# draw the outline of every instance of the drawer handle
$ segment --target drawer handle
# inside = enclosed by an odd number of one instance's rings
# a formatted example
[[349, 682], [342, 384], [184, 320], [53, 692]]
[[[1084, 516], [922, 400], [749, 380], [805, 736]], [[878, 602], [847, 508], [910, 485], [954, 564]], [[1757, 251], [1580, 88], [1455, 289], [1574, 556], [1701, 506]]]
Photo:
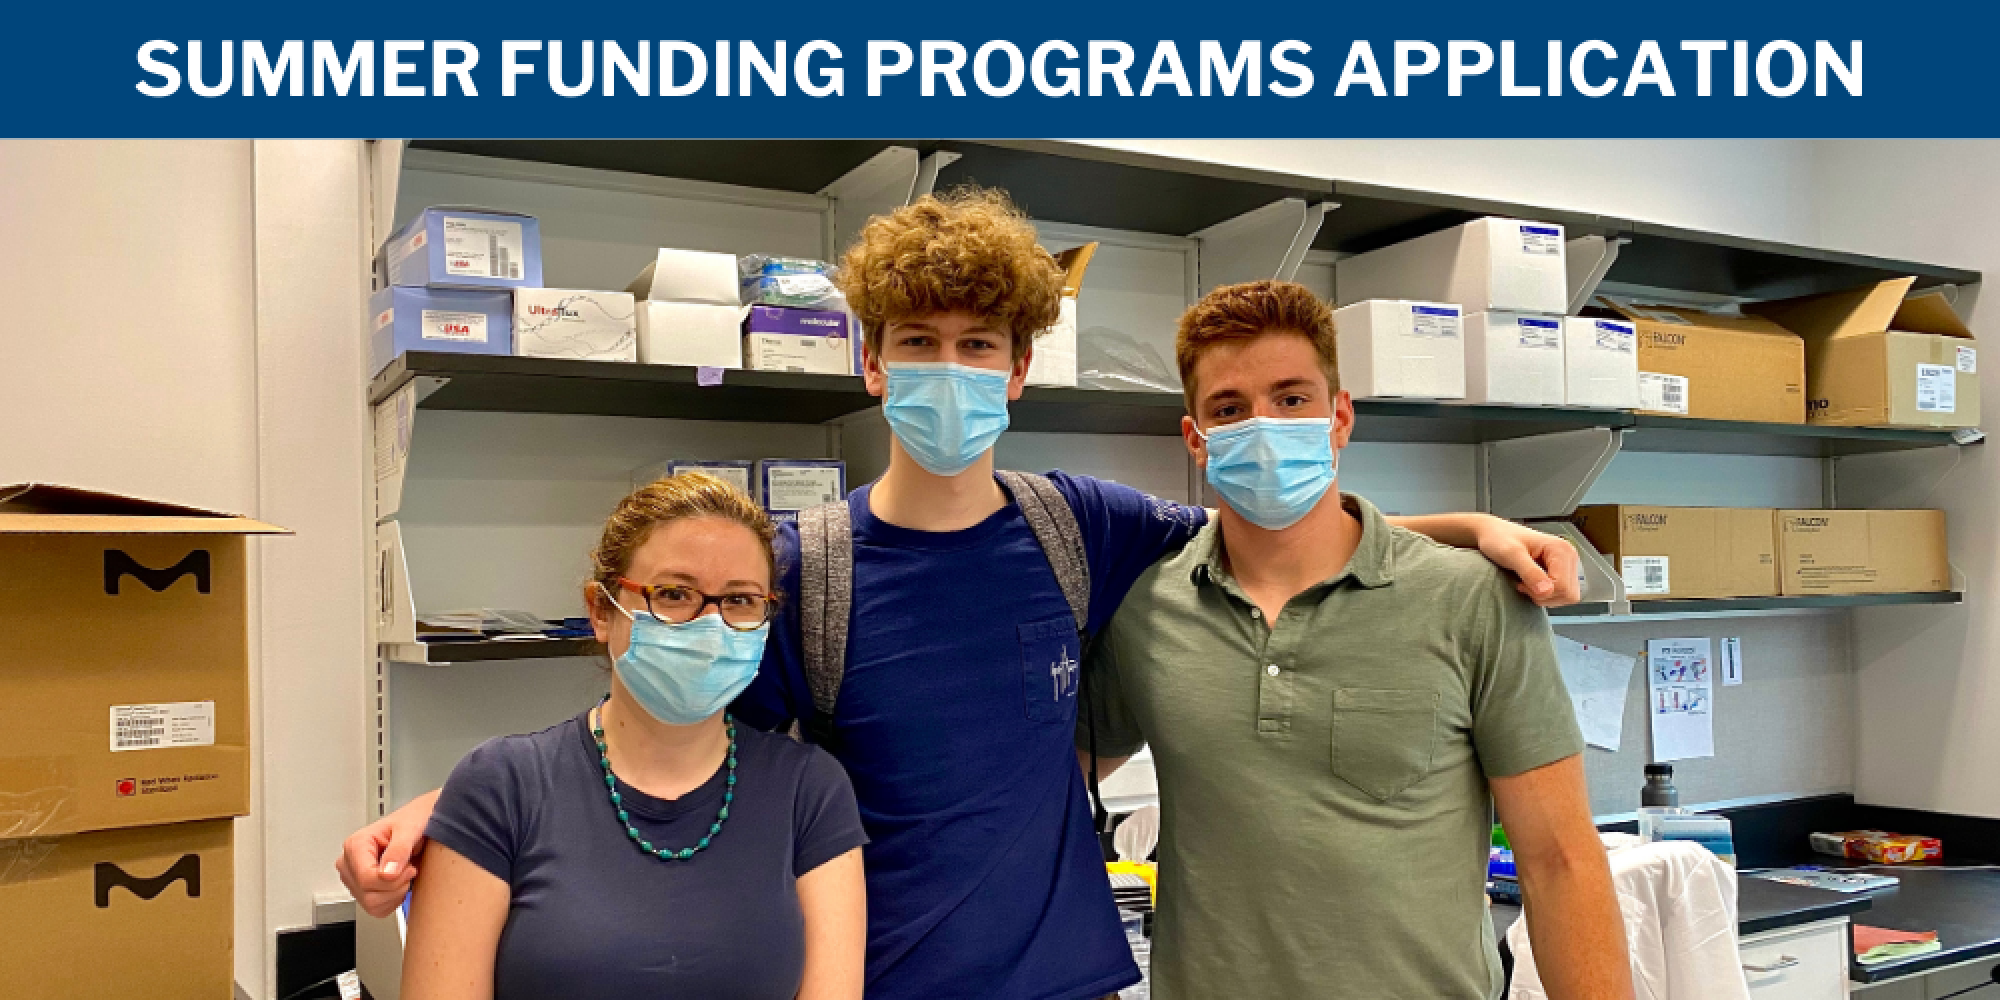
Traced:
[[1765, 974], [1776, 972], [1795, 967], [1801, 964], [1798, 958], [1788, 955], [1782, 955], [1775, 961], [1767, 964], [1759, 965], [1745, 963], [1742, 967], [1746, 972]]

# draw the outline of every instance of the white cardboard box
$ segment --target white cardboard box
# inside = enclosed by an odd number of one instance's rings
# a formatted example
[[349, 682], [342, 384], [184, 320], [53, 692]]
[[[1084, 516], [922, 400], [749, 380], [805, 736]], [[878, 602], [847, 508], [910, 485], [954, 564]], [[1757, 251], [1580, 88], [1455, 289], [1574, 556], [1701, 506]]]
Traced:
[[1336, 265], [1337, 302], [1342, 306], [1371, 299], [1398, 299], [1451, 302], [1463, 306], [1468, 315], [1492, 310], [1560, 315], [1567, 311], [1568, 293], [1564, 235], [1560, 225], [1490, 217], [1341, 260]]
[[1466, 372], [1467, 399], [1474, 402], [1520, 405], [1562, 405], [1565, 401], [1565, 380], [1563, 338], [1564, 317], [1503, 312], [1482, 312], [1465, 316]]
[[745, 366], [750, 370], [852, 375], [852, 352], [847, 337], [761, 333], [750, 333], [743, 338]]
[[742, 312], [739, 306], [675, 301], [646, 301], [638, 303], [637, 326], [639, 361], [652, 364], [668, 364], [739, 369], [743, 367], [743, 348], [740, 331]]
[[1341, 383], [1357, 398], [1408, 397], [1438, 399], [1456, 399], [1465, 397], [1466, 369], [1462, 311], [1456, 305], [1398, 300], [1370, 300], [1341, 308], [1334, 313]]
[[634, 295], [626, 292], [593, 291], [544, 288], [520, 288], [513, 291], [514, 321], [514, 354], [521, 356], [608, 361], [634, 362], [638, 360]]
[[735, 255], [667, 248], [660, 248], [656, 257], [634, 280], [627, 290], [637, 298], [656, 301], [694, 302], [733, 306], [740, 305], [740, 282]]
[[1034, 340], [1025, 384], [1074, 387], [1078, 382], [1077, 361], [1078, 340], [1077, 321], [1077, 298], [1068, 295], [1061, 297], [1059, 320]]
[[1584, 317], [1569, 317], [1564, 320], [1565, 401], [1568, 405], [1625, 409], [1637, 409], [1639, 404], [1636, 330], [1629, 321]]

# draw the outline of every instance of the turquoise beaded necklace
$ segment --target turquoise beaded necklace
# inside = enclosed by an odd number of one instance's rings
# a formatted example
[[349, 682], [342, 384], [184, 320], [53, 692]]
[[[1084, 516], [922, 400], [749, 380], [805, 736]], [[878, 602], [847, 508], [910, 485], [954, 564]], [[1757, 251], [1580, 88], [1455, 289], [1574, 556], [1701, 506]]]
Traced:
[[710, 846], [711, 839], [719, 833], [728, 818], [737, 779], [736, 771], [737, 765], [734, 716], [724, 715], [728, 741], [726, 786], [723, 802], [716, 819], [694, 847], [678, 849], [656, 848], [633, 826], [616, 787], [617, 781], [608, 758], [608, 750], [601, 718], [602, 705], [609, 700], [607, 696], [591, 714], [591, 731], [599, 751], [602, 770], [611, 803], [629, 838], [644, 852], [662, 861], [687, 860]]

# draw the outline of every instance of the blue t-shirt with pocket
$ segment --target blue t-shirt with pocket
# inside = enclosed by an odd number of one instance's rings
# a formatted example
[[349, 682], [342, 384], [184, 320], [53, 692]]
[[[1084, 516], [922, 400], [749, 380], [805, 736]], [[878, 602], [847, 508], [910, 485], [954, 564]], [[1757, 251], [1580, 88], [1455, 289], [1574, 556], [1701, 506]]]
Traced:
[[[1011, 503], [973, 528], [927, 533], [886, 524], [871, 513], [866, 485], [848, 496], [853, 528], [853, 605], [831, 750], [848, 771], [871, 844], [863, 851], [869, 892], [868, 989], [869, 1000], [934, 1000], [941, 997], [979, 997], [985, 1000], [1080, 1000], [1101, 997], [1139, 980], [1115, 910], [1092, 827], [1089, 801], [1073, 741], [1081, 648], [1074, 621], [1048, 561], [1019, 508]], [[1188, 541], [1206, 514], [1105, 480], [1051, 473], [1079, 522], [1091, 571], [1091, 631], [1107, 620], [1140, 572]], [[798, 534], [787, 525], [778, 538], [787, 598], [756, 680], [735, 707], [740, 718], [772, 730], [814, 714], [800, 654]]]

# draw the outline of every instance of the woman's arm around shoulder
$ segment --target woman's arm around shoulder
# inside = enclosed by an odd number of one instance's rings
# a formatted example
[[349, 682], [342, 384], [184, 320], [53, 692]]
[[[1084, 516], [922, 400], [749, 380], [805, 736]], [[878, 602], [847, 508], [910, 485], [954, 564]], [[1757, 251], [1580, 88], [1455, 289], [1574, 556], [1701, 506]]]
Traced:
[[494, 995], [494, 971], [498, 942], [509, 911], [511, 896], [508, 884], [455, 851], [433, 840], [424, 847], [420, 864], [423, 874], [412, 897], [408, 940], [403, 963], [401, 996], [406, 1000], [490, 1000]]

